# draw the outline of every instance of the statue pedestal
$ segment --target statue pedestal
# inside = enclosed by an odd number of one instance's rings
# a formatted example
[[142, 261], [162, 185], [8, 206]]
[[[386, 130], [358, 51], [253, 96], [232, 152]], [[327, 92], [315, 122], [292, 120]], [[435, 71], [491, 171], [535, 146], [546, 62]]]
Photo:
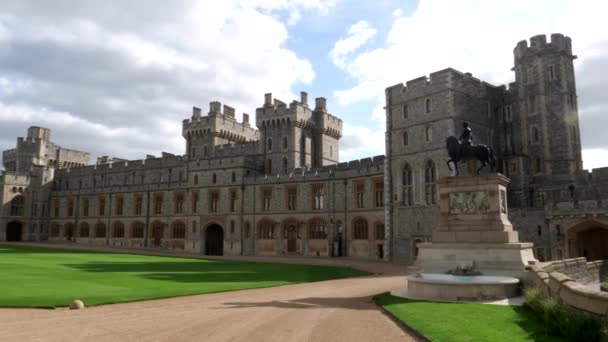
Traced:
[[432, 243], [418, 244], [418, 256], [416, 264], [425, 272], [444, 273], [454, 268], [475, 265], [483, 274], [490, 275], [511, 276], [521, 278], [526, 275], [525, 266], [531, 261], [535, 260], [531, 243], [521, 243], [508, 218], [506, 187], [509, 181], [505, 176], [497, 173], [485, 175], [448, 177], [438, 180], [439, 193], [440, 223], [433, 232]]

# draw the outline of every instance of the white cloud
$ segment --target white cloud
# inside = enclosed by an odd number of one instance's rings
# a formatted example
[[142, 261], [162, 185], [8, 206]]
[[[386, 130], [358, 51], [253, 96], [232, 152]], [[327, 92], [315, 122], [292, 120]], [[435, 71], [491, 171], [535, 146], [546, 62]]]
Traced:
[[376, 130], [366, 126], [352, 125], [345, 123], [343, 127], [344, 136], [342, 138], [340, 142], [340, 161], [342, 162], [360, 158], [360, 156], [372, 156], [385, 154], [385, 141], [384, 132]]
[[597, 149], [582, 149], [583, 164], [583, 168], [590, 170], [595, 168], [608, 167], [608, 148], [604, 149], [597, 148]]
[[393, 16], [396, 17], [401, 17], [404, 13], [402, 9], [398, 8], [393, 11]]
[[[608, 9], [608, 3], [595, 1], [528, 1], [522, 0], [501, 2], [465, 0], [461, 1], [441, 0], [421, 0], [412, 16], [396, 15], [383, 45], [378, 48], [351, 54], [349, 59], [338, 59], [336, 63], [355, 83], [352, 87], [334, 90], [334, 95], [340, 104], [347, 105], [363, 101], [376, 100], [380, 104], [384, 102], [384, 89], [388, 86], [416, 78], [447, 67], [452, 67], [464, 72], [471, 72], [478, 78], [499, 85], [513, 81], [514, 77], [510, 70], [513, 62], [512, 52], [517, 42], [538, 34], [562, 33], [572, 38], [574, 53], [580, 56], [575, 65], [577, 72], [589, 61], [600, 56], [604, 61], [608, 53], [608, 48], [601, 43], [608, 41], [608, 30], [597, 29], [605, 21], [604, 16]], [[579, 90], [579, 108], [584, 109], [587, 105], [584, 100], [592, 97], [589, 92], [580, 93], [585, 87], [585, 79], [578, 78], [577, 83]], [[608, 84], [608, 70], [598, 66], [593, 69], [605, 88]], [[378, 119], [382, 117], [375, 110], [372, 117]], [[597, 154], [588, 154], [586, 158], [597, 158]], [[602, 87], [594, 87], [591, 91], [599, 92]], [[604, 140], [604, 147], [608, 150], [608, 141]], [[581, 134], [585, 145], [585, 130]], [[581, 112], [581, 118], [585, 121], [585, 115]], [[602, 100], [604, 105], [608, 104], [608, 100]]]
[[[143, 154], [162, 150], [179, 154], [183, 153], [183, 140], [180, 135], [181, 120], [190, 116], [191, 106], [202, 106], [205, 112], [208, 101], [219, 100], [236, 108], [238, 120], [242, 111], [250, 113], [255, 121], [254, 110], [262, 101], [262, 93], [269, 92], [286, 101], [296, 98], [291, 87], [311, 83], [315, 76], [312, 64], [285, 46], [289, 35], [286, 24], [295, 24], [302, 15], [327, 15], [336, 4], [336, 0], [320, 0], [198, 1], [129, 3], [89, 3], [77, 1], [48, 4], [34, 1], [6, 0], [0, 9], [0, 94], [0, 133], [4, 136], [24, 135], [27, 125], [45, 125], [52, 129], [54, 140], [72, 148], [87, 150], [95, 155], [108, 154], [128, 158], [141, 158]], [[1, 145], [0, 150], [14, 146]]]
[[363, 20], [361, 20], [352, 25], [348, 32], [347, 37], [339, 40], [335, 43], [329, 55], [336, 66], [343, 68], [346, 66], [346, 59], [348, 55], [353, 53], [362, 46], [366, 44], [369, 40], [375, 36], [377, 32], [376, 28], [371, 27], [369, 23]]

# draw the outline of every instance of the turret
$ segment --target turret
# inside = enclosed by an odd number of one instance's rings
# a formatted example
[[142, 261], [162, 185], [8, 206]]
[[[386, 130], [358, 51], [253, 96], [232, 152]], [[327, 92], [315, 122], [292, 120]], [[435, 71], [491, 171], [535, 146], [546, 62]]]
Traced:
[[530, 38], [530, 42], [520, 41], [514, 49], [514, 69], [516, 73], [517, 90], [520, 101], [518, 110], [521, 114], [521, 140], [524, 145], [524, 154], [528, 155], [527, 168], [531, 174], [572, 174], [582, 168], [576, 89], [574, 75], [573, 60], [577, 57], [572, 54], [571, 39], [561, 34], [551, 34], [551, 41], [547, 42], [546, 35], [538, 35]]

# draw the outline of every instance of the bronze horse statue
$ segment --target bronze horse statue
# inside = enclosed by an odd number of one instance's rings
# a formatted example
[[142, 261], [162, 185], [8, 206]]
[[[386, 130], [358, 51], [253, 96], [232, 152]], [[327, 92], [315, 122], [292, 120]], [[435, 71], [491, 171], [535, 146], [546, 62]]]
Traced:
[[458, 164], [460, 161], [471, 160], [479, 160], [482, 164], [477, 170], [477, 175], [486, 165], [490, 166], [491, 171], [495, 171], [496, 162], [492, 147], [483, 144], [467, 146], [463, 146], [457, 138], [453, 136], [449, 136], [446, 140], [448, 154], [450, 158], [447, 162], [447, 165], [450, 171], [453, 171], [450, 165], [451, 161], [455, 167], [455, 175], [459, 175]]

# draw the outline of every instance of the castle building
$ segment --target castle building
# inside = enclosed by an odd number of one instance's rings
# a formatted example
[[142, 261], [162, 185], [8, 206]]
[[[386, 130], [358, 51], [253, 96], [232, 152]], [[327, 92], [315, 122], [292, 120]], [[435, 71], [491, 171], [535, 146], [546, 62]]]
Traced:
[[[88, 154], [60, 148], [49, 141], [49, 129], [30, 127], [27, 139], [18, 138], [17, 148], [4, 153], [5, 172], [1, 176], [0, 240], [44, 240], [136, 248], [156, 248], [210, 255], [273, 255], [344, 256], [411, 263], [417, 257], [416, 243], [429, 241], [438, 218], [436, 179], [449, 175], [445, 137], [459, 135], [463, 121], [471, 122], [475, 143], [492, 145], [498, 161], [497, 170], [509, 177], [509, 216], [523, 241], [535, 242], [537, 256], [540, 260], [579, 256], [595, 259], [608, 258], [608, 168], [583, 171], [571, 39], [554, 33], [548, 43], [544, 34], [518, 43], [514, 51], [515, 81], [507, 87], [491, 85], [465, 73], [449, 68], [386, 89], [386, 155], [339, 163], [339, 141], [342, 135], [342, 120], [328, 112], [325, 98], [319, 97], [309, 106], [306, 92], [288, 105], [266, 93], [261, 107], [256, 109], [255, 128], [244, 113], [242, 123], [235, 120], [235, 108], [211, 101], [207, 115], [194, 106], [191, 117], [182, 121], [185, 155], [148, 156], [142, 160], [123, 160], [101, 156], [95, 165], [88, 165]], [[462, 175], [474, 173], [479, 166], [472, 161], [460, 166]]]

